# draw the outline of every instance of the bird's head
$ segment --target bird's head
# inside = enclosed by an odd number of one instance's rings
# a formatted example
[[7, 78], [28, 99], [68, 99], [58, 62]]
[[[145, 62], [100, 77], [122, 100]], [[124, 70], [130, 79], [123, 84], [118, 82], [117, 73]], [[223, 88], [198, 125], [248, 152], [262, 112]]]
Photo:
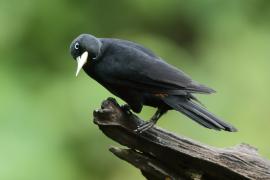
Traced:
[[87, 34], [82, 34], [73, 40], [70, 46], [70, 52], [72, 56], [77, 62], [77, 67], [76, 76], [77, 76], [82, 68], [88, 61], [92, 61], [97, 59], [100, 55], [101, 48], [102, 44], [100, 40], [97, 38], [91, 35]]

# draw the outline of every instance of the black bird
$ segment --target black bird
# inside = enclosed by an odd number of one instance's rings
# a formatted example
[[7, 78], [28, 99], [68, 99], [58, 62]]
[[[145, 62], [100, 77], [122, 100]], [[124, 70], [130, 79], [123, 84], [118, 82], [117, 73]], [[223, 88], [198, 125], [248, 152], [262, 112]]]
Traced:
[[196, 82], [183, 72], [167, 63], [157, 56], [150, 50], [138, 44], [124, 40], [108, 38], [98, 38], [88, 34], [81, 34], [70, 44], [70, 50], [71, 54], [78, 63], [76, 77], [82, 68], [91, 77], [97, 81], [112, 93], [124, 100], [128, 104], [122, 107], [128, 108], [137, 113], [141, 112], [143, 105], [151, 106], [157, 108], [156, 112], [153, 116], [150, 121], [142, 125], [135, 130], [138, 132], [142, 132], [152, 127], [164, 113], [173, 109], [182, 113], [203, 126], [212, 129], [229, 131], [233, 132], [238, 130], [233, 126], [223, 121], [203, 108], [193, 94], [197, 93], [204, 94], [212, 94], [214, 90]]

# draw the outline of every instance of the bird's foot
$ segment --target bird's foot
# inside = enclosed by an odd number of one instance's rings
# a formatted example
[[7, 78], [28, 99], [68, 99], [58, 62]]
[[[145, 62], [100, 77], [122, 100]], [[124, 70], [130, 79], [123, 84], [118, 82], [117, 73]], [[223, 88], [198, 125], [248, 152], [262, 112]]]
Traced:
[[148, 130], [154, 126], [155, 124], [155, 122], [151, 120], [150, 121], [143, 124], [137, 127], [138, 128], [133, 131], [135, 132], [139, 134], [140, 134]]
[[121, 109], [125, 112], [130, 115], [131, 113], [132, 115], [131, 111], [131, 107], [127, 104], [125, 104], [121, 106]]

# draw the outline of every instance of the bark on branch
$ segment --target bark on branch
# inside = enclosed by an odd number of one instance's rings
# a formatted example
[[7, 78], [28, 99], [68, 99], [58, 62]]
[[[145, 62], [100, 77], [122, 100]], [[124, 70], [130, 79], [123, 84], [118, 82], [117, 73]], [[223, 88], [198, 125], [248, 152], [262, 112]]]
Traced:
[[143, 175], [148, 179], [199, 179], [212, 179], [216, 180], [235, 179], [270, 179], [270, 161], [259, 156], [256, 149], [246, 144], [242, 144], [231, 148], [215, 148], [175, 134], [166, 131], [159, 128], [155, 127], [143, 133], [138, 134], [133, 131], [139, 125], [145, 122], [133, 114], [123, 111], [116, 101], [112, 98], [109, 98], [102, 103], [101, 109], [94, 111], [94, 123], [98, 125], [102, 132], [110, 138], [127, 147], [127, 148], [110, 147], [110, 151], [121, 159], [126, 161], [140, 169]]

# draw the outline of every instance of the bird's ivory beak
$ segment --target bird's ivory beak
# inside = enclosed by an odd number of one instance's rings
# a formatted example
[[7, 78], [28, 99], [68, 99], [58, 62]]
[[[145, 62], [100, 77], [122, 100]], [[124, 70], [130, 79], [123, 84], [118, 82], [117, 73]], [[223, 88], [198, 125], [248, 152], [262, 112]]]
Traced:
[[86, 51], [80, 56], [79, 56], [76, 58], [77, 62], [77, 66], [76, 77], [77, 77], [84, 64], [87, 62], [88, 54], [88, 52]]

